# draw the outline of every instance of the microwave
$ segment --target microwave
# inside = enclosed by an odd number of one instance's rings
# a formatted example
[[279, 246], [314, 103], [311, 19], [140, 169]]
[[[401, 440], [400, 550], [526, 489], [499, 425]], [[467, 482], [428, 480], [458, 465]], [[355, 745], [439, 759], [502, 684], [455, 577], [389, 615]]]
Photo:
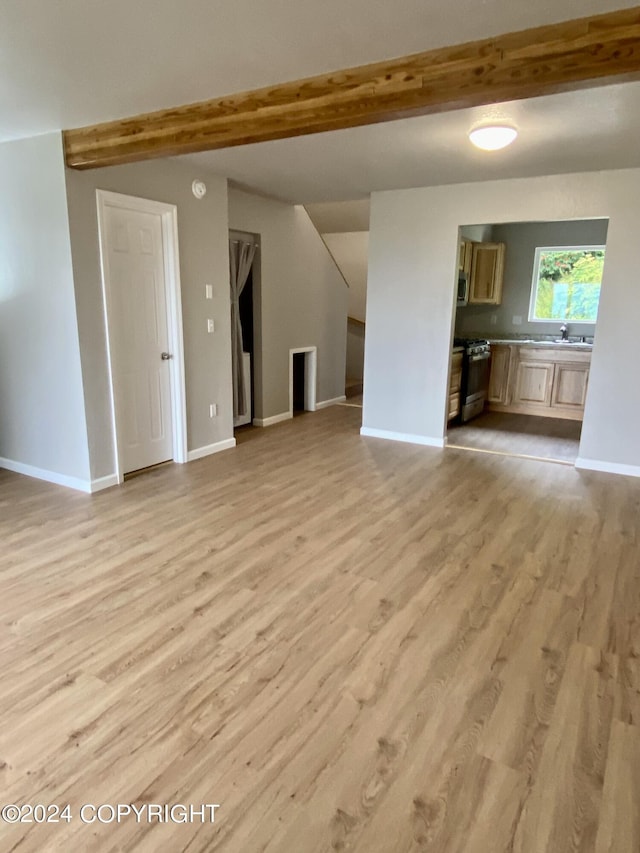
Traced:
[[459, 271], [458, 277], [457, 294], [457, 306], [465, 306], [468, 304], [469, 288], [469, 277], [467, 273], [463, 271]]

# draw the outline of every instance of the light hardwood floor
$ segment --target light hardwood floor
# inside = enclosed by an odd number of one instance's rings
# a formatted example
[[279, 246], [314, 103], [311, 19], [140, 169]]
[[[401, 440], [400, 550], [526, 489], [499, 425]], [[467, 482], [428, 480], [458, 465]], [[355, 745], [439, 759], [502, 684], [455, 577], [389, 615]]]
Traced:
[[[339, 406], [255, 433], [235, 450], [185, 465], [161, 468], [91, 498], [0, 470], [0, 798], [3, 803], [71, 803], [71, 824], [0, 826], [0, 851], [33, 851], [224, 851], [230, 853], [319, 853], [323, 851], [469, 853], [636, 853], [640, 848], [640, 481], [523, 459], [420, 447], [359, 437], [359, 409]], [[81, 804], [220, 803], [215, 824], [82, 824], [77, 814]]]

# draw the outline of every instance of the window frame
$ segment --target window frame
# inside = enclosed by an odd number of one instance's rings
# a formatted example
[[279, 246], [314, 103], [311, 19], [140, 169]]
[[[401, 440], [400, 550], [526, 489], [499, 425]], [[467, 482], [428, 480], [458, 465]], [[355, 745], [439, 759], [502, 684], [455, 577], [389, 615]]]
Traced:
[[540, 257], [543, 252], [556, 251], [581, 251], [585, 252], [592, 251], [604, 251], [606, 261], [606, 245], [590, 244], [585, 245], [555, 246], [538, 246], [535, 250], [529, 308], [528, 321], [531, 323], [540, 323], [551, 324], [562, 323], [595, 327], [597, 319], [593, 321], [587, 320], [579, 320], [544, 318], [540, 319], [535, 317], [535, 307], [539, 277]]

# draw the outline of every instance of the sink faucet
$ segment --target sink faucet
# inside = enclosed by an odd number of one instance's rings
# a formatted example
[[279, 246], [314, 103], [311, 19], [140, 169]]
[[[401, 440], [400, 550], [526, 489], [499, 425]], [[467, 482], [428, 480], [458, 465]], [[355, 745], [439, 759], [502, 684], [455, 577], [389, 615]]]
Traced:
[[568, 327], [564, 322], [560, 328], [561, 335], [561, 339], [564, 341], [568, 341]]

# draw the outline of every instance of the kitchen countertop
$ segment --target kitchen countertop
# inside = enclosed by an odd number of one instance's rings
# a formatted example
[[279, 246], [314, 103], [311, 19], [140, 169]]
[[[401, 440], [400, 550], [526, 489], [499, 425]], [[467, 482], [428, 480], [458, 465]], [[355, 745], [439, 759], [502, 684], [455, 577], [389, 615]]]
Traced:
[[458, 353], [463, 353], [465, 349], [463, 346], [455, 346], [451, 349], [453, 354]]
[[531, 339], [524, 340], [504, 339], [493, 339], [489, 338], [489, 343], [499, 345], [508, 345], [529, 347], [556, 348], [565, 348], [580, 351], [591, 351], [593, 348], [593, 344], [580, 342], [560, 342], [545, 340], [538, 341]]

